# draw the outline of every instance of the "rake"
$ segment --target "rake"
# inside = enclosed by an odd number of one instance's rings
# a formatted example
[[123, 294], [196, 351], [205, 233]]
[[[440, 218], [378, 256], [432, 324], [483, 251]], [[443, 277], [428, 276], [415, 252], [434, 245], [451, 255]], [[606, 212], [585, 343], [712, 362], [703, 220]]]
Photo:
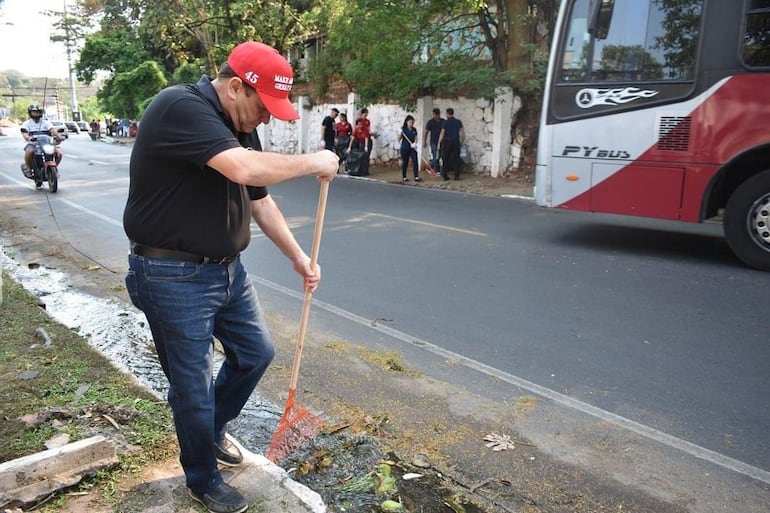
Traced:
[[[266, 457], [273, 462], [277, 463], [293, 452], [306, 441], [314, 438], [320, 431], [324, 424], [322, 420], [295, 402], [297, 382], [312, 298], [312, 291], [305, 290], [304, 300], [291, 375], [289, 391], [284, 410], [266, 453]], [[311, 251], [311, 267], [315, 267], [317, 263], [330, 181], [322, 181], [320, 191]]]
[[426, 169], [429, 174], [434, 177], [438, 175], [436, 172], [433, 168], [429, 160], [423, 155], [422, 154], [422, 159], [426, 165]]

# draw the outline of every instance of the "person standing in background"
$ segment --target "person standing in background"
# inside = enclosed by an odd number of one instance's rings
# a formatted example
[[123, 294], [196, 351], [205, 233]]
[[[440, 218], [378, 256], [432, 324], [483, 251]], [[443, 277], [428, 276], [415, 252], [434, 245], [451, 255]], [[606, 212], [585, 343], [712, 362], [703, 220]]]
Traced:
[[448, 180], [448, 173], [452, 172], [455, 180], [460, 180], [460, 169], [461, 165], [460, 154], [460, 150], [465, 138], [464, 130], [462, 122], [458, 119], [454, 117], [454, 112], [453, 108], [447, 108], [446, 111], [447, 118], [444, 122], [439, 136], [438, 145], [443, 160], [441, 174], [443, 180]]
[[347, 119], [347, 116], [344, 112], [339, 114], [339, 120], [335, 125], [335, 151], [340, 159], [344, 160], [351, 137], [352, 136], [353, 128]]
[[408, 164], [411, 160], [413, 167], [413, 175], [416, 182], [420, 181], [417, 150], [417, 130], [414, 126], [415, 120], [412, 115], [407, 115], [399, 133], [398, 139], [400, 142], [401, 168], [402, 172], [402, 182], [408, 182], [407, 173]]
[[321, 135], [324, 148], [331, 151], [334, 151], [335, 127], [335, 120], [337, 119], [339, 112], [337, 108], [332, 108], [329, 115], [325, 116], [322, 122]]
[[350, 140], [346, 162], [347, 172], [355, 176], [367, 176], [369, 168], [369, 160], [370, 142], [369, 133], [365, 126], [363, 118], [358, 118]]
[[440, 159], [438, 148], [438, 142], [441, 130], [443, 126], [443, 120], [440, 114], [440, 109], [434, 107], [432, 118], [426, 123], [423, 141], [423, 147], [430, 143], [431, 159], [430, 163], [433, 169], [436, 174], [441, 174]]
[[361, 122], [363, 131], [365, 133], [367, 140], [367, 157], [369, 157], [373, 148], [373, 135], [371, 131], [371, 122], [368, 118], [369, 112], [367, 108], [362, 108], [360, 112], [360, 117], [355, 121], [357, 126], [359, 121]]

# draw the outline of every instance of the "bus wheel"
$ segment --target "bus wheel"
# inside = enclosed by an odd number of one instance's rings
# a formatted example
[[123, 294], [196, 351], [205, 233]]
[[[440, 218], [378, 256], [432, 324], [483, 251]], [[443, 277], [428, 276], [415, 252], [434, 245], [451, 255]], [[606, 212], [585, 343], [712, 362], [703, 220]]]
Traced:
[[733, 193], [727, 203], [724, 218], [724, 233], [729, 246], [736, 255], [746, 264], [754, 268], [765, 271], [770, 271], [770, 170], [766, 170], [754, 176], [739, 186]]

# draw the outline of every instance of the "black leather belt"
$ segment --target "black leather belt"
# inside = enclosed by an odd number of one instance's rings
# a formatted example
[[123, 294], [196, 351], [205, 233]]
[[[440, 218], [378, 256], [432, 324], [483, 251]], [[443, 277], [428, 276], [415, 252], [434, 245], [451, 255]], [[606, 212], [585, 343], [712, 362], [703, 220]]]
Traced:
[[159, 258], [177, 260], [198, 263], [196, 264], [211, 263], [225, 265], [229, 264], [237, 258], [240, 254], [219, 258], [206, 257], [182, 251], [151, 247], [134, 243], [130, 246], [132, 254], [152, 258]]

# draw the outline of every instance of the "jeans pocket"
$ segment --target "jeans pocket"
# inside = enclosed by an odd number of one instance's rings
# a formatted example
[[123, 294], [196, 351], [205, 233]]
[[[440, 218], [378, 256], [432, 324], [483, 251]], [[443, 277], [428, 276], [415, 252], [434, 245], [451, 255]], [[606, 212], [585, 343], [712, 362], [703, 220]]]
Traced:
[[183, 281], [198, 277], [200, 270], [200, 265], [195, 263], [171, 260], [155, 259], [145, 259], [144, 270], [145, 276], [148, 281]]
[[132, 303], [138, 309], [142, 310], [142, 306], [140, 300], [138, 290], [138, 281], [135, 271], [129, 270], [126, 275], [125, 282], [126, 288]]

